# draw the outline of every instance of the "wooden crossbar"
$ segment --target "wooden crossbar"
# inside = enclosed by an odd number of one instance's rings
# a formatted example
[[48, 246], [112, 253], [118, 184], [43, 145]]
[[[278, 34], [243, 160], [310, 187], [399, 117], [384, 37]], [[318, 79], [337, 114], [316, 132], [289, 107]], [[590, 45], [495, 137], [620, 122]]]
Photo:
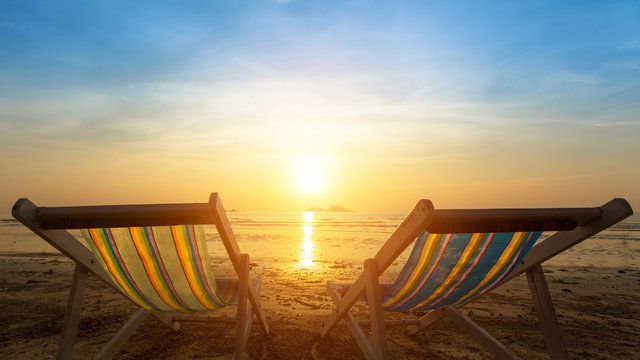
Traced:
[[434, 218], [425, 229], [431, 233], [467, 233], [490, 232], [515, 232], [538, 231], [563, 231], [572, 230], [576, 227], [585, 224], [601, 215], [600, 207], [588, 208], [528, 209], [452, 209], [434, 210]]
[[150, 226], [185, 225], [202, 224], [213, 224], [214, 220], [209, 208], [209, 203], [182, 203], [180, 204], [127, 205], [84, 206], [76, 207], [37, 207], [36, 212], [36, 218], [41, 228], [46, 229], [71, 229], [94, 228], [123, 227]]

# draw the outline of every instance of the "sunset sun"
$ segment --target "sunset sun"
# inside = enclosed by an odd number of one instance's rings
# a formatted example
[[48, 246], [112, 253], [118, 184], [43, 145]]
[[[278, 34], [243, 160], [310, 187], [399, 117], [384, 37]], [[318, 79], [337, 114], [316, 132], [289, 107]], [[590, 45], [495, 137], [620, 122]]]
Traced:
[[296, 185], [299, 190], [306, 192], [316, 192], [322, 189], [326, 182], [326, 175], [324, 171], [320, 168], [316, 166], [306, 165], [297, 168], [294, 172], [294, 180]]

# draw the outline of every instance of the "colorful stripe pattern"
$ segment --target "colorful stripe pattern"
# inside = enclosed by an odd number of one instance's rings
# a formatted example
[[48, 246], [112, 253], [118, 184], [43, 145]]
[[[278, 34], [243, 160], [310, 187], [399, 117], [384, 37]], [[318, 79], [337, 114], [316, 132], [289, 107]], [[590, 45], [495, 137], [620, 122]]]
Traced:
[[412, 310], [423, 310], [434, 309], [448, 305], [465, 303], [493, 288], [509, 274], [528, 252], [543, 232], [487, 233], [443, 234], [430, 234], [424, 231], [417, 239], [411, 254], [396, 281], [385, 293], [382, 300], [385, 310], [402, 312]]
[[181, 226], [157, 227], [105, 228], [83, 229], [82, 233], [97, 261], [111, 278], [115, 286], [136, 303], [149, 310], [175, 313], [189, 313], [213, 310], [233, 304], [237, 301], [238, 282], [223, 282], [224, 286], [218, 287], [209, 265], [209, 259], [202, 226], [182, 225]]

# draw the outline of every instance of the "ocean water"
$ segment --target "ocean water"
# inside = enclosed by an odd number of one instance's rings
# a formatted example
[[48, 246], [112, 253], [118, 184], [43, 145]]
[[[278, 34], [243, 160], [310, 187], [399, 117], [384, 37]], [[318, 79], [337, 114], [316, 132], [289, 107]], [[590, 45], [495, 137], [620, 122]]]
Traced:
[[[229, 212], [229, 217], [241, 251], [251, 254], [251, 260], [260, 263], [278, 263], [280, 267], [290, 268], [294, 271], [320, 271], [327, 268], [338, 268], [343, 264], [362, 264], [364, 260], [374, 255], [407, 215], [403, 213], [318, 212]], [[640, 268], [640, 215], [634, 215], [583, 242], [547, 262], [557, 266], [591, 266], [614, 267], [625, 269]], [[27, 229], [9, 215], [0, 216], [0, 254], [58, 253], [55, 249]], [[214, 226], [204, 228], [212, 258], [224, 256], [225, 252]], [[408, 256], [409, 248], [401, 257]], [[74, 235], [79, 236], [77, 230]]]

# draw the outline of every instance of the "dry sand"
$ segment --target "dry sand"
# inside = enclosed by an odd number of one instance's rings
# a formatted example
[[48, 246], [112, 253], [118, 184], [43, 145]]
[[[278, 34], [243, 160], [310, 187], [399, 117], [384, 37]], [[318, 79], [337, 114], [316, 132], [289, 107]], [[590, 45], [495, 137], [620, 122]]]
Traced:
[[[258, 263], [252, 270], [252, 274], [261, 273], [263, 280], [260, 298], [271, 329], [271, 337], [264, 337], [255, 323], [246, 350], [247, 357], [253, 359], [363, 359], [346, 326], [339, 326], [325, 339], [320, 339], [318, 331], [332, 304], [324, 289], [326, 279], [353, 280], [362, 269], [361, 263], [339, 262], [323, 264], [324, 271], [294, 270], [284, 262]], [[638, 359], [637, 344], [640, 340], [640, 268], [559, 267], [550, 265], [545, 271], [569, 354], [571, 359]], [[0, 255], [0, 359], [54, 359], [74, 264], [60, 254], [7, 252]], [[517, 354], [526, 359], [546, 359], [542, 336], [529, 294], [526, 280], [523, 276], [464, 307], [463, 311]], [[117, 357], [123, 359], [204, 359], [225, 358], [232, 353], [234, 345], [234, 328], [230, 325], [194, 323], [183, 323], [179, 331], [175, 332], [149, 317]], [[94, 277], [90, 277], [84, 303], [74, 358], [84, 359], [94, 356], [136, 309], [130, 302], [106, 287]], [[443, 320], [428, 330], [415, 336], [405, 336], [403, 327], [387, 328], [392, 358], [421, 359], [477, 359], [492, 358], [481, 347], [447, 320]], [[366, 318], [365, 306], [359, 303], [356, 307], [356, 317]], [[421, 314], [393, 314], [387, 318], [414, 317]], [[223, 260], [213, 258], [212, 262], [215, 268]]]

